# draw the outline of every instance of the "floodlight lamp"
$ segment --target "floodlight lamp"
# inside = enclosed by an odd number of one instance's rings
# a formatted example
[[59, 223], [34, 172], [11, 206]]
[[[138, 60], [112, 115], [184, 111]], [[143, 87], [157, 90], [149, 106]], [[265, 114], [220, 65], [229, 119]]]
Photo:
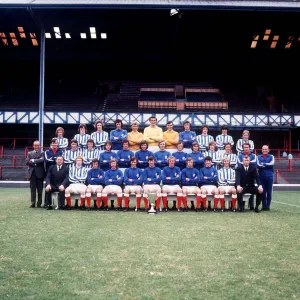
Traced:
[[170, 16], [171, 16], [175, 15], [179, 13], [179, 10], [177, 9], [171, 9], [170, 12]]

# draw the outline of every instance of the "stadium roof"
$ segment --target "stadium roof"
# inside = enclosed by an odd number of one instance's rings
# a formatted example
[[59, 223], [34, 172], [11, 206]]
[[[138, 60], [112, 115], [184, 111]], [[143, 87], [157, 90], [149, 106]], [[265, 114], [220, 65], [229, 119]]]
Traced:
[[211, 8], [220, 9], [262, 9], [260, 8], [267, 9], [300, 9], [300, 0], [265, 1], [263, 0], [247, 1], [241, 0], [237, 1], [233, 0], [229, 1], [221, 0], [212, 0], [208, 1], [200, 0], [113, 0], [115, 1], [109, 0], [2, 0], [0, 3], [0, 7], [11, 7], [9, 8], [17, 7], [19, 8], [23, 7], [42, 8], [61, 8], [65, 7], [72, 8], [90, 8], [94, 7], [111, 8], [129, 7], [134, 8], [148, 7], [155, 8], [153, 7], [162, 8], [199, 8], [203, 9], [206, 8], [213, 9]]

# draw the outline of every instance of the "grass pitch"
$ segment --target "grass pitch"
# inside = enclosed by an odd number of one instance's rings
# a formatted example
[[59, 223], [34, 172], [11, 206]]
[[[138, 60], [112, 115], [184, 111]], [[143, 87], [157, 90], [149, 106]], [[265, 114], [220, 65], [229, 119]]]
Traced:
[[223, 213], [175, 213], [171, 212], [154, 215], [133, 212], [59, 211], [49, 211], [42, 209], [29, 209], [29, 189], [15, 189], [1, 188], [0, 193], [0, 299], [115, 299], [267, 299], [300, 299], [300, 201], [298, 192], [275, 192], [272, 211], [259, 214], [249, 212], [243, 214], [227, 212]]

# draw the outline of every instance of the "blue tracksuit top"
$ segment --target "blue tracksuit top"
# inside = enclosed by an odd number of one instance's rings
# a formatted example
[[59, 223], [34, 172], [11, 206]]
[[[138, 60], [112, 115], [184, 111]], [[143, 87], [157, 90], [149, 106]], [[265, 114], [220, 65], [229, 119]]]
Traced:
[[137, 165], [139, 168], [143, 168], [143, 169], [147, 167], [148, 165], [148, 157], [150, 156], [154, 156], [154, 155], [151, 151], [147, 150], [143, 151], [144, 150], [140, 150], [135, 153], [135, 156], [137, 159], [138, 160]]
[[46, 171], [48, 171], [49, 167], [56, 164], [56, 157], [61, 156], [63, 156], [62, 150], [61, 149], [57, 149], [56, 153], [54, 153], [52, 148], [49, 148], [49, 149], [45, 151], [44, 158], [45, 156]]
[[[121, 185], [123, 181], [123, 174], [121, 170], [118, 169], [114, 170], [110, 169], [109, 170], [105, 172], [105, 185]], [[112, 181], [109, 181], [109, 179], [112, 179]]]
[[[161, 180], [161, 172], [160, 168], [156, 167], [154, 167], [152, 168], [148, 167], [144, 169], [143, 174], [143, 180], [144, 184], [160, 184]], [[151, 180], [148, 180], [149, 179]]]
[[[133, 157], [134, 157], [134, 153], [130, 150], [122, 150], [124, 149], [117, 151], [117, 158], [119, 166], [120, 167], [130, 167], [130, 158]], [[123, 161], [120, 159], [124, 159]]]
[[185, 168], [186, 164], [186, 159], [188, 158], [188, 154], [184, 152], [177, 152], [179, 151], [172, 153], [172, 156], [174, 156], [176, 160], [175, 165], [181, 168], [181, 169]]
[[193, 152], [189, 154], [188, 157], [191, 157], [194, 161], [194, 168], [195, 166], [198, 170], [203, 167], [204, 163], [204, 156], [202, 152]]
[[[175, 185], [180, 184], [181, 176], [181, 172], [179, 167], [175, 166], [172, 168], [171, 168], [168, 166], [167, 166], [163, 169], [162, 174], [162, 183], [166, 185]], [[172, 179], [167, 179], [165, 178], [169, 177]]]
[[[196, 141], [196, 133], [192, 131], [183, 131], [179, 133], [179, 142], [182, 142], [184, 146], [184, 148], [190, 148], [192, 147], [192, 143]], [[187, 142], [183, 142], [184, 141], [182, 140], [187, 140]]]
[[[252, 154], [248, 155], [250, 160], [250, 165], [255, 166], [256, 166], [257, 162], [257, 158], [255, 154], [251, 153]], [[243, 163], [243, 158], [245, 155], [242, 151], [237, 157], [237, 162], [238, 166], [242, 165]]]
[[[198, 186], [199, 181], [200, 179], [200, 175], [199, 170], [194, 167], [192, 168], [184, 168], [182, 171], [181, 176], [181, 180], [182, 186]], [[188, 182], [186, 179], [187, 177], [189, 180]]]
[[103, 170], [101, 169], [93, 169], [93, 168], [88, 171], [87, 180], [88, 185], [104, 185], [105, 183], [105, 175]]
[[257, 163], [258, 171], [260, 176], [269, 176], [273, 177], [274, 175], [274, 166], [275, 160], [273, 155], [267, 154], [269, 155], [263, 156], [265, 155], [258, 155], [257, 158]]
[[[116, 153], [111, 151], [105, 151], [100, 154], [100, 167], [105, 170], [108, 170], [109, 168], [109, 163], [111, 159], [116, 158]], [[105, 160], [106, 162], [103, 161]]]
[[[132, 167], [125, 169], [124, 177], [124, 181], [125, 185], [142, 185], [143, 181], [143, 172], [141, 169], [137, 168], [130, 168]], [[131, 179], [134, 181], [129, 181], [129, 179]]]
[[168, 157], [172, 156], [171, 155], [170, 152], [169, 152], [165, 150], [161, 151], [158, 151], [154, 153], [154, 155], [156, 162], [156, 166], [162, 168], [168, 165]]
[[[218, 179], [218, 174], [217, 170], [213, 167], [207, 168], [208, 167], [203, 167], [205, 168], [200, 169], [200, 182], [199, 180], [200, 186], [205, 185], [217, 185]], [[207, 177], [207, 179], [204, 179], [204, 177]]]
[[[112, 144], [112, 149], [115, 150], [121, 150], [122, 148], [122, 142], [125, 138], [126, 140], [128, 136], [127, 130], [119, 129], [115, 129], [110, 132], [110, 140]], [[116, 137], [118, 139], [113, 139]]]

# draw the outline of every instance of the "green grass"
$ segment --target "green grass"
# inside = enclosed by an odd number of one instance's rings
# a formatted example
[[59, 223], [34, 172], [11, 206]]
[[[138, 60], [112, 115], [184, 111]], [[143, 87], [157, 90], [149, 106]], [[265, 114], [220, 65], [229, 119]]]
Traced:
[[29, 189], [0, 189], [0, 234], [1, 238], [0, 251], [0, 299], [124, 299], [280, 299], [300, 299], [300, 202], [298, 193], [275, 192], [271, 211], [258, 214], [248, 212], [244, 214], [234, 213], [175, 213], [171, 212], [154, 215], [133, 212], [57, 211], [49, 211], [42, 209], [29, 209]]

